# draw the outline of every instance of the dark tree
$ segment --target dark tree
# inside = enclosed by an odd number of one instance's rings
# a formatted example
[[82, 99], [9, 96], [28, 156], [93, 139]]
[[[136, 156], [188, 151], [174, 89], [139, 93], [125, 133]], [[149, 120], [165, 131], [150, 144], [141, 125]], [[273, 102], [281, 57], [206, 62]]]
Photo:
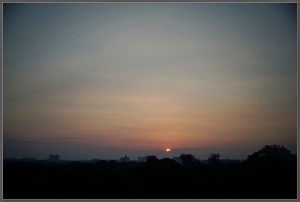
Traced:
[[178, 165], [178, 164], [175, 160], [167, 158], [162, 158], [164, 159], [159, 160], [159, 163], [162, 165]]
[[106, 165], [108, 163], [104, 160], [100, 160], [96, 162], [95, 165]]
[[253, 153], [253, 154], [248, 156], [247, 160], [244, 162], [249, 163], [256, 163], [260, 162], [259, 155], [258, 157], [259, 153], [257, 152]]
[[193, 164], [196, 160], [196, 159], [193, 155], [189, 154], [181, 154], [180, 157], [181, 161], [182, 159], [182, 164], [184, 165], [188, 165]]
[[217, 154], [215, 153], [211, 153], [208, 159], [208, 161], [212, 164], [220, 164], [220, 156], [221, 156], [218, 152]]
[[70, 166], [81, 166], [84, 164], [82, 162], [78, 161], [74, 161], [70, 163]]
[[108, 163], [109, 166], [114, 166], [118, 165], [118, 162], [115, 160], [112, 160], [108, 161]]
[[260, 152], [257, 152], [253, 153], [254, 154], [248, 156], [247, 160], [244, 162], [249, 165], [266, 164], [280, 164], [284, 163], [284, 160], [283, 160], [279, 158], [270, 156], [271, 157], [261, 156], [260, 158], [259, 153]]
[[201, 160], [195, 160], [195, 164], [199, 165], [203, 165], [202, 164]]
[[159, 161], [157, 157], [153, 155], [149, 155], [151, 156], [146, 156], [147, 160], [146, 159], [146, 163], [155, 163]]

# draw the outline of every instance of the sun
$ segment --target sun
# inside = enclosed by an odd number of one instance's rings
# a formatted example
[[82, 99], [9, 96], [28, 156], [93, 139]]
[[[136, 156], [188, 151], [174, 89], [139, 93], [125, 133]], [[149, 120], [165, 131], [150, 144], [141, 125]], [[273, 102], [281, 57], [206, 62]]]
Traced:
[[170, 149], [166, 149], [167, 152], [172, 151]]

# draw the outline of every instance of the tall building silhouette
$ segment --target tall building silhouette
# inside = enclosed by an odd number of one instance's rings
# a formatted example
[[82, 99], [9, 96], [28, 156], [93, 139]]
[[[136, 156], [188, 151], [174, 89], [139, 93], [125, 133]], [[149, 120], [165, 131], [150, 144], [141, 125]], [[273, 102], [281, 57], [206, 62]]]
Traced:
[[49, 155], [49, 161], [54, 162], [60, 161], [59, 160], [60, 156], [56, 154], [57, 155], [51, 155], [53, 154]]

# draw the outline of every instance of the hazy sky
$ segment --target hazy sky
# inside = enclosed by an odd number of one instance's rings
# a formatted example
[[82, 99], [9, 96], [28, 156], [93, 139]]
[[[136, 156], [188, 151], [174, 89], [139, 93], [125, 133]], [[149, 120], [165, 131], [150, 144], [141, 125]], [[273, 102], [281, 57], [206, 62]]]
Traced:
[[[254, 3], [80, 3], [4, 4], [3, 25], [3, 135], [4, 158], [17, 157], [33, 157], [39, 159], [47, 159], [50, 154], [59, 154], [62, 159], [118, 159], [126, 154], [131, 159], [135, 159], [139, 156], [156, 155], [160, 158], [178, 156], [182, 153], [190, 153], [201, 159], [206, 159], [210, 152], [220, 153], [222, 158], [234, 158], [243, 159], [266, 145], [281, 144], [295, 154], [297, 149], [297, 4]], [[164, 152], [168, 148], [172, 149], [170, 153]]]

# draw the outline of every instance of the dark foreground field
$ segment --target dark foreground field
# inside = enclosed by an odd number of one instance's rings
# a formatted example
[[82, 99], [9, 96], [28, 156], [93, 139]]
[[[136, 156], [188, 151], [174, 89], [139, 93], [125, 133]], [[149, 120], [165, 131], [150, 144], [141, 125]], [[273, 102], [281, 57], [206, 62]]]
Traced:
[[103, 161], [94, 164], [88, 163], [73, 162], [68, 165], [43, 163], [24, 163], [8, 162], [4, 161], [3, 172], [3, 198], [6, 199], [297, 199], [297, 167], [296, 162], [282, 163], [283, 162], [259, 163], [247, 163], [231, 165], [208, 165], [198, 164], [182, 166], [171, 160], [164, 159], [151, 164], [132, 163], [119, 163], [113, 162], [107, 163]]

